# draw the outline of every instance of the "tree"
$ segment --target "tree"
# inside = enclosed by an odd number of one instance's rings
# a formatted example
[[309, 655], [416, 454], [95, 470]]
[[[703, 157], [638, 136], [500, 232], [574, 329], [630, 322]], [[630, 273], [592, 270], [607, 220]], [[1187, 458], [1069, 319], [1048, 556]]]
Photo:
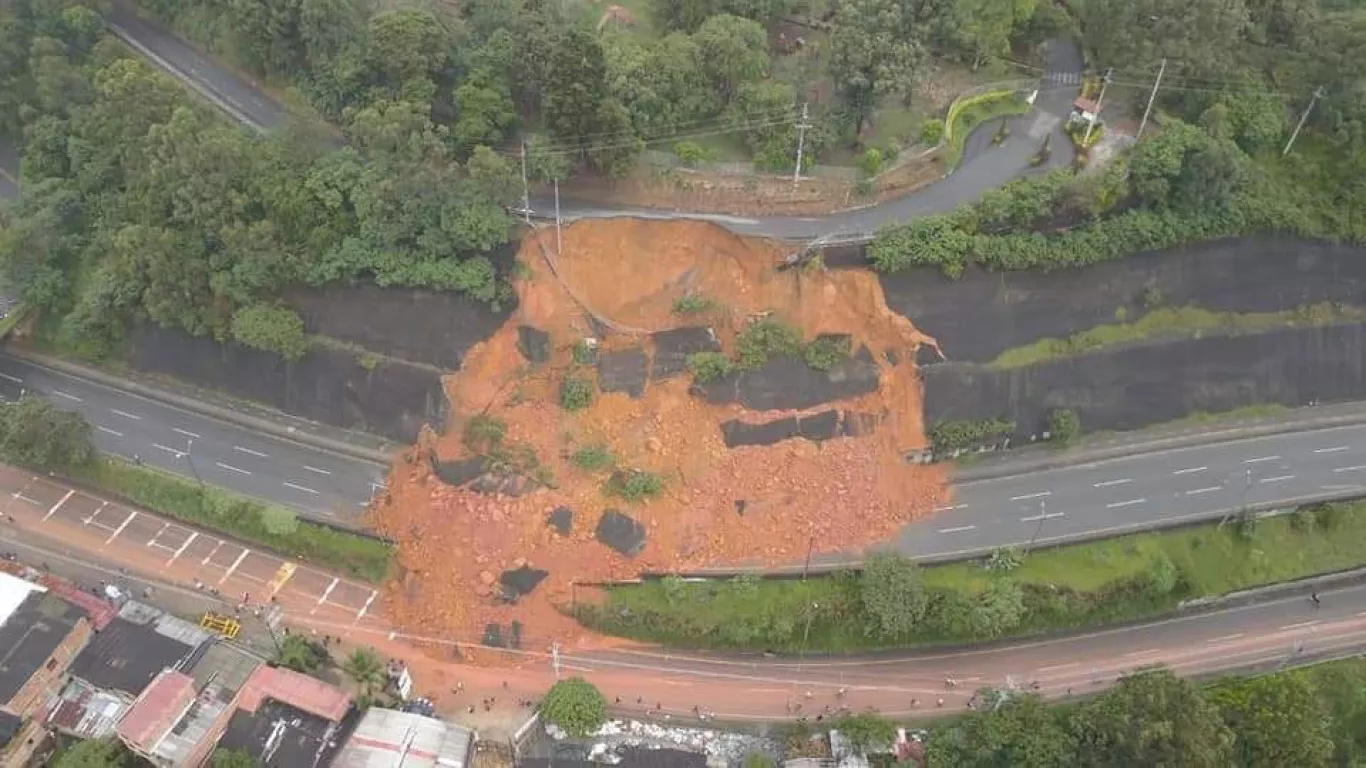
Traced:
[[115, 737], [81, 741], [60, 752], [52, 763], [52, 768], [123, 768], [134, 765], [132, 756]]
[[999, 577], [993, 580], [985, 592], [978, 596], [968, 617], [971, 628], [973, 637], [990, 638], [998, 637], [1019, 625], [1025, 614], [1024, 595], [1022, 587], [1014, 579]]
[[596, 37], [581, 28], [574, 27], [559, 33], [549, 54], [550, 62], [547, 73], [547, 80], [542, 95], [546, 125], [558, 143], [581, 147], [592, 143], [598, 136], [599, 115], [605, 96], [606, 66], [603, 51]]
[[302, 319], [293, 309], [280, 305], [258, 304], [238, 310], [232, 317], [232, 332], [235, 339], [245, 345], [253, 348], [276, 353], [291, 361], [298, 361], [308, 352], [310, 345]]
[[1048, 420], [1048, 428], [1051, 440], [1061, 446], [1067, 446], [1074, 442], [1081, 434], [1081, 423], [1078, 415], [1073, 409], [1056, 409], [1050, 412]]
[[1095, 65], [1122, 68], [1126, 71], [1156, 71], [1159, 59], [1168, 58], [1168, 75], [1186, 75], [1209, 78], [1229, 73], [1238, 60], [1237, 52], [1248, 29], [1249, 13], [1243, 0], [1090, 0], [1081, 7], [1080, 18], [1087, 42], [1096, 53]]
[[1079, 764], [1094, 766], [1132, 765], [1167, 766], [1188, 766], [1192, 768], [1217, 768], [1229, 765], [1232, 755], [1233, 735], [1222, 721], [1218, 709], [1203, 698], [1193, 685], [1165, 669], [1126, 676], [1113, 688], [1077, 710], [1071, 721], [1071, 730], [1077, 740]]
[[1312, 681], [1302, 673], [1286, 673], [1226, 682], [1213, 688], [1206, 696], [1220, 710], [1224, 721], [1235, 734], [1234, 757], [1244, 766], [1326, 766], [1332, 763], [1334, 744], [1329, 731], [1329, 719]]
[[500, 143], [516, 118], [515, 110], [506, 81], [487, 70], [477, 70], [469, 75], [455, 90], [454, 98], [457, 117], [452, 129], [452, 136], [465, 153], [471, 150], [476, 144], [495, 145]]
[[242, 750], [233, 750], [218, 748], [213, 753], [209, 764], [211, 768], [256, 768], [261, 764], [248, 753]]
[[539, 705], [539, 711], [546, 721], [563, 729], [572, 736], [583, 737], [597, 730], [606, 720], [606, 700], [598, 689], [581, 677], [577, 676], [557, 681], [549, 690]]
[[1067, 730], [1062, 717], [1036, 694], [1013, 695], [998, 706], [987, 706], [984, 711], [969, 715], [961, 720], [935, 730], [927, 741], [926, 755], [929, 765], [944, 765], [964, 768], [1002, 766], [1061, 767], [1075, 765], [1078, 758], [1075, 740]]
[[648, 43], [635, 36], [625, 35], [612, 36], [603, 41], [607, 68], [606, 83], [609, 94], [627, 108], [636, 132], [643, 136], [665, 136], [695, 125], [697, 121], [716, 115], [721, 100], [703, 67], [703, 54], [696, 39], [680, 33], [672, 33], [658, 42]]
[[277, 650], [275, 662], [281, 666], [305, 674], [313, 674], [331, 665], [332, 661], [330, 654], [324, 646], [301, 635], [292, 634], [285, 637]]
[[906, 636], [912, 633], [924, 619], [927, 607], [927, 599], [923, 582], [918, 566], [901, 554], [880, 552], [867, 558], [860, 580], [860, 596], [866, 621], [864, 630], [866, 634], [888, 640]]
[[833, 728], [843, 736], [855, 754], [866, 755], [871, 750], [883, 749], [891, 746], [896, 736], [896, 724], [869, 710], [856, 715], [847, 715], [840, 718], [833, 724]]
[[342, 663], [342, 671], [360, 687], [364, 696], [369, 697], [377, 690], [381, 688], [385, 681], [385, 672], [382, 662], [374, 649], [367, 647], [355, 649]]
[[854, 122], [854, 136], [859, 135], [883, 95], [909, 96], [928, 57], [912, 20], [897, 0], [840, 0], [837, 6], [835, 25], [829, 39], [829, 69], [839, 95]]
[[56, 409], [50, 402], [27, 393], [16, 402], [0, 405], [0, 454], [6, 461], [23, 465], [42, 471], [60, 471], [82, 466], [91, 462], [96, 454], [91, 438], [91, 427], [80, 414]]
[[972, 53], [974, 70], [986, 57], [1008, 54], [1011, 37], [1016, 28], [1028, 22], [1035, 12], [1035, 0], [957, 0], [953, 4], [951, 28], [953, 36]]
[[724, 105], [729, 102], [741, 84], [761, 79], [767, 75], [769, 60], [767, 33], [761, 25], [751, 20], [725, 14], [708, 18], [693, 36], [700, 51], [702, 67]]

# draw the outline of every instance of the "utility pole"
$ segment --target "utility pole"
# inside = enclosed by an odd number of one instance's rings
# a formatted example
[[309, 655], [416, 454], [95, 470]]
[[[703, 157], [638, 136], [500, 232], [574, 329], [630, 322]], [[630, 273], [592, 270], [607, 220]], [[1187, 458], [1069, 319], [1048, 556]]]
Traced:
[[556, 679], [559, 680], [561, 676], [561, 649], [559, 643], [557, 642], [552, 645], [552, 666]]
[[1111, 80], [1111, 75], [1114, 68], [1108, 68], [1103, 80], [1101, 90], [1096, 103], [1096, 113], [1093, 120], [1089, 121], [1083, 138], [1082, 147], [1084, 148], [1089, 145], [1089, 139], [1095, 124], [1099, 121], [1106, 89]]
[[799, 122], [796, 126], [799, 132], [799, 138], [797, 150], [796, 165], [794, 169], [793, 186], [794, 191], [796, 190], [800, 179], [804, 153], [804, 140], [805, 132], [811, 127], [808, 122], [809, 114], [809, 103], [804, 103], [802, 109], [801, 118]]
[[523, 188], [522, 203], [522, 210], [526, 224], [530, 226], [530, 212], [528, 178], [527, 167], [527, 151], [525, 138], [521, 143], [521, 179]]
[[1161, 62], [1160, 70], [1156, 78], [1141, 120], [1140, 125], [1137, 131], [1136, 140], [1140, 140], [1147, 122], [1165, 71], [1167, 61], [1164, 57]]
[[554, 194], [556, 237], [557, 246], [556, 250], [557, 256], [562, 255], [562, 233], [558, 179], [556, 178], [553, 182]]
[[1282, 156], [1287, 155], [1291, 149], [1312, 110], [1316, 104], [1317, 100], [1323, 96], [1323, 91], [1322, 86], [1318, 86], [1315, 90], [1309, 104], [1302, 115], [1297, 125], [1287, 143], [1283, 151]]

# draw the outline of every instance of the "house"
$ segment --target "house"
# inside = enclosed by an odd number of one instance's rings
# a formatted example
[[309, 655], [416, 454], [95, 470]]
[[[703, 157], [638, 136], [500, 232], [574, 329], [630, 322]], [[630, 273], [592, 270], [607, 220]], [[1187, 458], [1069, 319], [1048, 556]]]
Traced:
[[115, 734], [131, 751], [160, 768], [183, 768], [200, 765], [210, 755], [214, 743], [223, 732], [234, 712], [233, 706], [239, 692], [257, 668], [264, 664], [263, 659], [238, 646], [217, 642], [205, 649], [193, 663], [180, 670], [164, 670], [131, 706], [115, 728]]
[[191, 623], [142, 604], [130, 601], [120, 607], [118, 613], [71, 662], [69, 681], [50, 706], [46, 722], [51, 728], [81, 738], [103, 738], [111, 734], [135, 701], [165, 669], [177, 669], [192, 663], [215, 640], [215, 636]]
[[1089, 124], [1093, 126], [1102, 123], [1100, 116], [1101, 108], [1098, 102], [1091, 99], [1078, 97], [1074, 102], [1072, 111], [1068, 119], [1069, 123], [1085, 126]]
[[48, 588], [0, 571], [0, 764], [3, 768], [24, 765], [42, 739], [42, 726], [34, 717], [60, 686], [69, 665], [90, 638], [93, 626], [85, 610], [53, 593]]
[[350, 695], [336, 687], [306, 675], [282, 668], [262, 666], [256, 669], [237, 694], [231, 716], [214, 747], [222, 749], [244, 751], [263, 766], [287, 768], [311, 768], [328, 765], [359, 720]]
[[366, 711], [332, 763], [333, 768], [387, 768], [400, 765], [404, 768], [466, 768], [472, 755], [475, 732], [457, 725], [420, 714], [376, 707]]

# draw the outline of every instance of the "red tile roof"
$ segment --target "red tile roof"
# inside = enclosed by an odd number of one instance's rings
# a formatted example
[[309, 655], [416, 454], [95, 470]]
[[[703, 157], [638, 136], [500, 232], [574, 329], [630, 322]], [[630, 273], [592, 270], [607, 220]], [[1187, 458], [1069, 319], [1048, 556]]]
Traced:
[[43, 575], [38, 582], [54, 594], [81, 608], [89, 615], [92, 625], [96, 631], [103, 630], [117, 613], [117, 609], [110, 603], [84, 590], [80, 589], [68, 581], [49, 575]]
[[345, 691], [319, 680], [287, 669], [262, 665], [256, 669], [239, 692], [237, 704], [238, 708], [254, 713], [264, 699], [268, 698], [284, 703], [333, 722], [338, 722], [345, 716], [353, 700]]
[[143, 691], [119, 723], [115, 731], [119, 737], [145, 751], [150, 751], [156, 741], [170, 729], [196, 698], [193, 679], [182, 673], [168, 669], [160, 673]]
[[1099, 104], [1093, 100], [1085, 98], [1077, 98], [1073, 105], [1076, 109], [1093, 114], [1099, 114]]

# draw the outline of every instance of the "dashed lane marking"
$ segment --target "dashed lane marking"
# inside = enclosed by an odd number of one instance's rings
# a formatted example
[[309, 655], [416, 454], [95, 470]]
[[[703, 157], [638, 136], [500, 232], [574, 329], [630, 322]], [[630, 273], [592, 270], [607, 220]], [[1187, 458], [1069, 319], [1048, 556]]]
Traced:
[[282, 485], [293, 489], [315, 495], [319, 493], [319, 491], [287, 481]]
[[1196, 495], [1223, 490], [1222, 486], [1213, 486], [1187, 491], [1186, 490], [1185, 495]]
[[1177, 470], [1172, 473], [1175, 475], [1182, 475], [1205, 471], [1209, 468], [1206, 466], [1199, 466], [1201, 467], [1184, 468], [1186, 469]]
[[1065, 517], [1065, 513], [1061, 512], [1054, 512], [1056, 513], [1039, 514], [1020, 518], [1020, 522], [1035, 522], [1043, 520]]
[[1133, 481], [1130, 479], [1119, 479], [1115, 480], [1105, 481], [1093, 484], [1093, 487], [1098, 488], [1108, 487], [1127, 484]]
[[977, 527], [974, 525], [966, 525], [968, 526], [963, 526], [941, 529], [937, 532], [941, 534], [945, 534], [963, 532], [973, 530]]
[[1106, 505], [1110, 509], [1130, 506], [1145, 503], [1147, 499], [1143, 498], [1138, 499], [1133, 499], [1120, 502], [1111, 503]]
[[97, 425], [97, 429], [102, 432], [121, 438], [125, 436], [123, 433], [106, 427]]
[[2, 378], [15, 383], [21, 384], [23, 383], [23, 379], [11, 375], [0, 373], [0, 378]]
[[314, 467], [308, 465], [304, 465], [304, 469], [308, 471], [323, 475], [329, 475], [333, 474], [328, 470]]
[[220, 462], [216, 462], [216, 466], [217, 466], [223, 469], [246, 475], [252, 475], [250, 471]]
[[1282, 475], [1284, 476], [1279, 476], [1267, 478], [1263, 478], [1258, 481], [1261, 483], [1270, 483], [1293, 479], [1295, 475]]
[[1278, 455], [1274, 455], [1270, 456], [1267, 456], [1243, 460], [1243, 464], [1252, 464], [1280, 460], [1282, 458]]
[[61, 390], [53, 390], [54, 394], [61, 397], [71, 400], [75, 402], [83, 402], [83, 399], [79, 397], [65, 392]]
[[140, 420], [143, 418], [139, 415], [117, 409], [111, 409], [111, 412], [122, 417], [132, 420]]
[[234, 445], [233, 448], [236, 451], [261, 458], [268, 458], [268, 454], [255, 450]]
[[1013, 497], [1011, 497], [1010, 501], [1018, 501], [1031, 499], [1052, 496], [1051, 491], [1044, 491]]
[[159, 444], [153, 444], [152, 446], [153, 448], [168, 452], [178, 456], [183, 452], [178, 449], [173, 448]]
[[1356, 466], [1342, 467], [1333, 469], [1333, 472], [1338, 473], [1344, 472], [1366, 470], [1366, 465], [1354, 465]]
[[1339, 452], [1349, 450], [1351, 446], [1347, 446], [1337, 446], [1326, 448], [1315, 449], [1313, 452], [1316, 454], [1322, 454]]
[[199, 434], [182, 429], [178, 428], [173, 428], [173, 431], [190, 438], [195, 439], [200, 439], [201, 437]]

